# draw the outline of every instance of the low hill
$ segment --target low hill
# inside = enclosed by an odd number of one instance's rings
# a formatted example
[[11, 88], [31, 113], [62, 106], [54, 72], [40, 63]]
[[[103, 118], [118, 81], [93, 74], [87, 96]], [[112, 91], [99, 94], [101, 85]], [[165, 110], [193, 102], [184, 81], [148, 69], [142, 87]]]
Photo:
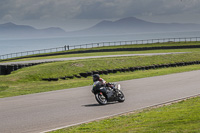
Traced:
[[92, 34], [90, 35], [99, 34], [116, 34], [133, 33], [137, 33], [156, 32], [163, 32], [182, 31], [193, 31], [200, 30], [200, 24], [196, 24], [188, 23], [184, 24], [180, 23], [157, 23], [145, 21], [134, 17], [128, 17], [130, 18], [126, 18], [120, 19], [116, 21], [103, 21], [97, 24], [90, 28], [80, 31], [75, 32], [75, 33], [80, 34]]
[[9, 22], [10, 23], [0, 24], [0, 38], [29, 38], [46, 37], [61, 36], [65, 36], [66, 34], [66, 33], [63, 29], [55, 27], [52, 27], [44, 29], [37, 29], [31, 26], [25, 25], [19, 25]]

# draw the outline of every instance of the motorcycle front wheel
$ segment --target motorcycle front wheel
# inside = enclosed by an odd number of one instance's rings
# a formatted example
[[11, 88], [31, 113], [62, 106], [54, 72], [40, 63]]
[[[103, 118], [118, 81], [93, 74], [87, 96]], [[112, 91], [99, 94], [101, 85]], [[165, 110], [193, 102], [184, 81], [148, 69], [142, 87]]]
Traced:
[[118, 102], [124, 102], [125, 101], [125, 97], [122, 91], [119, 90], [118, 94], [119, 92], [118, 97]]
[[95, 94], [95, 97], [98, 103], [102, 105], [106, 105], [107, 104], [107, 100], [105, 96], [100, 92], [100, 93]]

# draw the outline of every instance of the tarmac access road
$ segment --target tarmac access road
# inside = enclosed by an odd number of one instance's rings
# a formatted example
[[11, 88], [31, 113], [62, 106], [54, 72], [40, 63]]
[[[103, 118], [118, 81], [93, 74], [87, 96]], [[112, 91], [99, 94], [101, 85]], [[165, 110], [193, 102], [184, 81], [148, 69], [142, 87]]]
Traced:
[[46, 59], [35, 60], [25, 61], [12, 62], [0, 63], [0, 65], [8, 65], [23, 64], [39, 63], [55, 62], [58, 61], [76, 60], [85, 59], [101, 58], [116, 57], [134, 56], [146, 56], [161, 55], [174, 54], [178, 54], [187, 53], [189, 52], [173, 52], [169, 53], [153, 53], [137, 54], [127, 54], [115, 55], [111, 55], [95, 56], [79, 57], [74, 57], [62, 58]]
[[122, 86], [126, 99], [124, 103], [114, 103], [103, 106], [99, 106], [96, 101], [94, 96], [91, 92], [91, 86], [82, 87], [62, 90], [26, 95], [13, 97], [3, 98], [0, 99], [0, 133], [33, 133], [44, 132], [69, 126], [104, 118], [115, 115], [133, 111], [156, 105], [162, 104], [180, 99], [193, 96], [200, 94], [200, 70], [194, 71], [153, 77], [138, 79], [131, 80], [118, 82]]

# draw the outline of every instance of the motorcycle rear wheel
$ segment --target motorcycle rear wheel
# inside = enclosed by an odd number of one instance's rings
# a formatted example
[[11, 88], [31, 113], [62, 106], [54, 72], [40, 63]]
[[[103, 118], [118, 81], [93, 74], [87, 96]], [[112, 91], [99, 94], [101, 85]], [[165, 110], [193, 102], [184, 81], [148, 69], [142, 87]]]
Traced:
[[103, 94], [99, 93], [98, 93], [94, 95], [96, 96], [95, 97], [98, 103], [102, 105], [106, 105], [107, 104], [107, 100], [105, 96]]

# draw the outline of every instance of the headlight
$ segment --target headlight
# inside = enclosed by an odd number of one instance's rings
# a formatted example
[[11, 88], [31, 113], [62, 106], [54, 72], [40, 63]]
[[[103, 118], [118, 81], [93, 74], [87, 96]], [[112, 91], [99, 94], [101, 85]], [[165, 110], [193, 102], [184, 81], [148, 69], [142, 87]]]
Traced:
[[119, 83], [118, 85], [118, 90], [122, 89], [121, 88], [121, 85]]

